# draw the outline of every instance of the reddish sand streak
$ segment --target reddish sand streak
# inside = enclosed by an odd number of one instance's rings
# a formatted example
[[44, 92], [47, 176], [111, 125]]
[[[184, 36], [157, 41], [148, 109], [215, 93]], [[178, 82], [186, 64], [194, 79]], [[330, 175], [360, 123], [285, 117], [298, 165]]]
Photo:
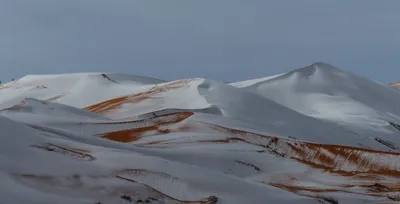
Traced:
[[104, 113], [111, 112], [109, 111], [115, 110], [122, 106], [123, 104], [132, 103], [137, 103], [151, 98], [156, 94], [169, 91], [170, 90], [180, 88], [188, 84], [191, 80], [192, 79], [187, 79], [189, 80], [180, 80], [176, 81], [163, 85], [157, 85], [150, 89], [150, 90], [142, 92], [135, 94], [124, 96], [112, 99], [96, 104], [84, 108], [85, 110], [101, 114]]
[[[188, 118], [194, 114], [193, 112], [181, 112], [179, 113], [173, 113], [169, 114], [161, 115], [156, 118], [154, 118], [150, 119], [154, 122], [154, 125], [130, 129], [123, 130], [95, 135], [98, 136], [111, 140], [120, 142], [127, 143], [139, 140], [143, 134], [149, 131], [155, 131], [160, 134], [165, 134], [169, 132], [169, 129], [163, 130], [158, 129], [162, 126], [164, 126], [178, 123]], [[170, 116], [176, 116], [171, 120], [163, 121], [162, 119], [163, 117], [167, 117]], [[146, 120], [143, 120], [139, 121], [134, 121], [137, 123], [142, 123], [146, 122]]]

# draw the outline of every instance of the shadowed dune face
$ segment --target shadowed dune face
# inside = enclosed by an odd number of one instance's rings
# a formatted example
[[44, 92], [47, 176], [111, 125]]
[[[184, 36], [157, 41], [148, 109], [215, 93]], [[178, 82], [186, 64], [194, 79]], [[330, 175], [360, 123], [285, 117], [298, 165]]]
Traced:
[[115, 110], [119, 108], [124, 104], [133, 103], [138, 103], [148, 99], [150, 99], [156, 95], [157, 94], [165, 92], [183, 87], [193, 80], [189, 79], [187, 80], [180, 80], [165, 84], [161, 85], [155, 85], [154, 87], [147, 91], [142, 92], [135, 94], [124, 96], [112, 99], [96, 104], [84, 108], [85, 110], [100, 114], [102, 114]]

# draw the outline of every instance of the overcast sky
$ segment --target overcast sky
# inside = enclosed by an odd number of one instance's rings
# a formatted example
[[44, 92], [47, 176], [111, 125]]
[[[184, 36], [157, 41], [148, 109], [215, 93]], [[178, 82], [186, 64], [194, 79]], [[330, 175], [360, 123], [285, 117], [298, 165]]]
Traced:
[[285, 72], [318, 61], [322, 61], [384, 83], [400, 81], [400, 0], [338, 0], [334, 1], [320, 0], [204, 0], [198, 1], [176, 0], [58, 0], [0, 0], [0, 79], [4, 81], [30, 74], [77, 72], [115, 72], [149, 76], [168, 80], [192, 77], [201, 77], [226, 81], [233, 81], [261, 77]]

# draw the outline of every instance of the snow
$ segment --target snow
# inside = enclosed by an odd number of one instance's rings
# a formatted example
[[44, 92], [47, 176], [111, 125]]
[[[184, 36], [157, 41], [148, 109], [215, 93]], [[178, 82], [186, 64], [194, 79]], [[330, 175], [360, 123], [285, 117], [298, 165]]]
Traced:
[[[397, 147], [400, 147], [399, 130], [387, 122], [400, 124], [400, 109], [396, 106], [400, 98], [400, 92], [372, 81], [324, 63], [315, 63], [304, 68], [274, 76], [228, 84], [201, 78], [184, 79], [170, 82], [139, 76], [104, 73], [84, 73], [28, 76], [0, 86], [0, 203], [69, 203], [86, 204], [103, 203], [221, 203], [327, 203], [330, 197], [340, 203], [370, 203], [391, 201], [397, 193], [400, 164]], [[385, 186], [387, 190], [376, 190], [376, 183]]]

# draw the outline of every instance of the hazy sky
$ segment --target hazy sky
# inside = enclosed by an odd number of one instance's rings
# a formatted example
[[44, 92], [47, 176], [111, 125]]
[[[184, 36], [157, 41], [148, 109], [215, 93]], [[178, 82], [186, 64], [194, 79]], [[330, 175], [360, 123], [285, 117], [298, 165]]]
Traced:
[[228, 81], [234, 81], [260, 77], [285, 72], [318, 61], [323, 61], [381, 82], [386, 83], [400, 80], [400, 0], [338, 0], [334, 1], [320, 0], [202, 0], [197, 1], [179, 0], [115, 0], [0, 0], [0, 79], [5, 81], [28, 74], [105, 71], [143, 75], [170, 80], [179, 78], [200, 77]]

